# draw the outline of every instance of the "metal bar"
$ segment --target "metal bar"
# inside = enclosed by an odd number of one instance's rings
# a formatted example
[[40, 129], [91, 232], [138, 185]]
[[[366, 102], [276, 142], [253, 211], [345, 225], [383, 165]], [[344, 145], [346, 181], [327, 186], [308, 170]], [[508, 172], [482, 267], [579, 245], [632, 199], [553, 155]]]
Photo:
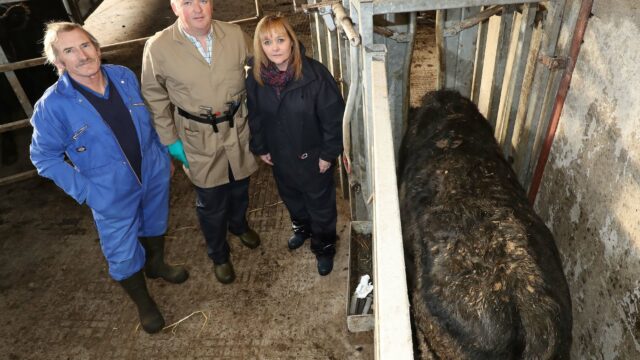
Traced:
[[471, 96], [472, 101], [477, 104], [479, 103], [481, 83], [484, 66], [484, 62], [487, 43], [488, 26], [489, 26], [488, 22], [481, 22], [478, 26], [478, 35], [476, 43], [476, 54], [474, 62], [473, 79], [472, 83]]
[[354, 25], [350, 17], [347, 16], [344, 7], [340, 3], [332, 5], [332, 9], [335, 15], [336, 22], [338, 26], [345, 34], [349, 40], [351, 46], [358, 46], [360, 43], [360, 37], [356, 30], [354, 29]]
[[[46, 57], [41, 57], [9, 63], [0, 65], [0, 72], [4, 72], [17, 70], [27, 68], [38, 66], [46, 63]], [[101, 47], [101, 52], [106, 53], [129, 48], [134, 47], [141, 46], [151, 37], [145, 37], [143, 38], [135, 39], [112, 44]]]
[[[524, 155], [517, 167], [519, 168], [518, 177], [526, 189], [531, 183], [531, 176], [534, 164], [533, 163], [536, 139], [542, 111], [541, 107], [544, 102], [546, 95], [545, 89], [548, 87], [549, 80], [552, 76], [551, 71], [545, 67], [536, 65], [532, 88], [527, 110], [525, 121], [520, 139], [525, 141], [527, 148], [522, 150]], [[565, 1], [550, 2], [546, 7], [548, 12], [543, 30], [542, 38], [540, 46], [539, 55], [551, 55], [555, 54], [556, 48], [563, 19]]]
[[1, 178], [0, 179], [0, 186], [3, 186], [12, 183], [20, 181], [37, 176], [37, 170], [31, 170], [29, 171], [28, 171], [9, 176]]
[[497, 141], [502, 144], [505, 157], [511, 156], [511, 138], [514, 130], [520, 97], [520, 93], [523, 81], [525, 68], [533, 30], [533, 23], [535, 19], [537, 4], [528, 4], [524, 7], [520, 23], [519, 31], [513, 35], [517, 37], [517, 42], [507, 86], [507, 90], [503, 100], [502, 114], [500, 115], [501, 121], [501, 127], [496, 126]]
[[322, 1], [317, 3], [306, 4], [302, 4], [299, 8], [295, 5], [295, 0], [294, 3], [294, 13], [298, 13], [302, 12], [307, 13], [310, 11], [318, 11], [319, 8], [327, 6], [331, 7], [332, 6], [336, 4], [340, 3], [340, 0], [330, 0], [326, 1]]
[[[411, 61], [412, 48], [413, 42], [398, 42], [376, 34], [374, 37], [376, 44], [384, 44], [388, 55], [386, 63], [387, 73], [387, 81], [389, 97], [388, 101], [391, 113], [394, 148], [395, 154], [399, 151], [402, 134], [404, 118], [406, 119], [409, 107], [409, 88], [410, 82], [408, 77]], [[415, 27], [411, 25], [415, 20], [415, 13], [397, 13], [377, 16], [377, 20], [384, 23], [391, 30], [400, 33], [410, 33], [413, 38], [415, 31]]]
[[[352, 116], [350, 116], [350, 148], [353, 149], [350, 153], [351, 159], [351, 173], [349, 177], [350, 202], [351, 216], [352, 220], [371, 220], [369, 209], [366, 203], [366, 199], [369, 195], [369, 188], [365, 175], [367, 167], [367, 158], [368, 154], [366, 147], [364, 136], [364, 104], [365, 92], [363, 84], [364, 73], [361, 64], [363, 47], [346, 46], [349, 50], [350, 60], [349, 64], [351, 75], [350, 79], [354, 79], [354, 72], [356, 80], [350, 83], [350, 87], [356, 87], [353, 102]], [[343, 0], [349, 2], [348, 10], [351, 18], [360, 21], [360, 4], [358, 0]]]
[[499, 109], [506, 67], [509, 53], [510, 43], [515, 15], [515, 7], [505, 8], [501, 16], [500, 25], [499, 36], [493, 76], [491, 90], [489, 97], [489, 107], [486, 116], [492, 126], [496, 127], [499, 113]]
[[562, 111], [570, 85], [575, 64], [579, 54], [588, 22], [591, 12], [593, 4], [593, 0], [584, 0], [582, 2], [571, 45], [569, 57], [570, 61], [563, 75], [556, 97], [552, 112], [551, 120], [547, 131], [542, 150], [538, 159], [529, 192], [529, 202], [534, 204], [537, 194], [555, 135]]
[[0, 124], [0, 133], [2, 133], [22, 128], [28, 127], [30, 124], [29, 119], [24, 119], [22, 120], [16, 121], [8, 123], [2, 124]]
[[[460, 92], [464, 97], [470, 97], [473, 77], [473, 71], [476, 49], [478, 28], [470, 28], [465, 31], [458, 34], [458, 46], [456, 50], [455, 81], [454, 88]], [[465, 8], [461, 9], [461, 15], [464, 19], [469, 14], [473, 16], [475, 14], [481, 9], [474, 6], [474, 8]]]
[[[31, 59], [14, 62], [12, 63], [0, 64], [0, 73], [38, 66], [46, 63], [46, 57], [40, 57]], [[101, 52], [106, 53], [138, 46], [142, 46], [150, 37], [145, 37], [121, 42], [108, 45], [101, 47]], [[257, 20], [260, 16], [259, 0], [255, 0], [256, 10], [256, 16], [230, 21], [229, 23], [237, 24]]]
[[438, 69], [436, 83], [436, 89], [440, 90], [445, 88], [446, 78], [445, 74], [446, 68], [445, 38], [443, 34], [446, 15], [446, 10], [438, 10], [436, 13], [435, 29], [436, 47], [437, 54], [438, 60]]
[[372, 76], [371, 107], [373, 111], [369, 114], [373, 126], [369, 139], [373, 154], [372, 173], [374, 187], [373, 208], [373, 244], [375, 324], [375, 359], [414, 359], [410, 321], [408, 292], [407, 288], [397, 185], [390, 112], [384, 47], [379, 47], [367, 54], [365, 67], [369, 68]]
[[[527, 109], [531, 94], [540, 44], [542, 33], [542, 26], [541, 22], [534, 21], [534, 27], [531, 40], [527, 62], [524, 72], [523, 83], [520, 92], [520, 102], [518, 105], [518, 109], [514, 126], [513, 133], [511, 136], [511, 142], [514, 148], [513, 158], [513, 162], [512, 166], [517, 175], [522, 172], [520, 167], [523, 163], [522, 159], [524, 158], [527, 145], [521, 138], [525, 130], [523, 128], [525, 125]], [[538, 12], [543, 11], [539, 6]], [[518, 178], [523, 183], [523, 179]]]
[[444, 71], [444, 88], [449, 89], [455, 89], [456, 85], [456, 74], [458, 54], [458, 50], [460, 46], [460, 36], [445, 37], [443, 36], [444, 30], [449, 24], [456, 23], [462, 19], [462, 9], [452, 9], [438, 12], [442, 14], [442, 22], [435, 21], [441, 25], [442, 33], [439, 32], [435, 35], [439, 38], [442, 37], [442, 47], [440, 59], [443, 61], [441, 65]]
[[372, 79], [371, 68], [365, 65], [366, 59], [366, 53], [372, 48], [380, 45], [374, 45], [373, 36], [373, 9], [371, 1], [363, 1], [352, 1], [352, 3], [356, 2], [360, 5], [358, 15], [358, 23], [364, 49], [361, 53], [360, 67], [362, 72], [363, 118], [361, 133], [363, 137], [361, 150], [364, 154], [362, 178], [362, 194], [366, 204], [369, 217], [372, 217], [372, 207], [368, 200], [372, 195], [373, 190], [372, 177], [370, 175], [373, 171], [371, 144], [367, 140], [371, 138], [370, 134], [372, 126], [373, 109], [372, 102]]
[[[344, 41], [340, 36], [336, 36], [337, 58], [338, 56], [337, 66], [340, 77], [338, 82], [340, 91], [343, 97], [346, 97], [347, 92], [350, 91], [350, 80], [345, 78], [349, 75], [349, 68], [346, 68], [347, 57], [347, 52], [350, 47], [345, 45]], [[350, 184], [346, 164], [343, 153], [338, 159], [338, 164], [345, 164], [342, 166], [338, 165], [339, 173], [339, 177], [340, 193], [343, 199], [349, 199], [349, 192]], [[344, 123], [344, 114], [343, 117], [343, 140], [345, 136]], [[346, 137], [349, 137], [348, 128], [347, 128]], [[346, 112], [346, 105], [345, 110]]]
[[[28, 98], [17, 77], [13, 71], [5, 73], [7, 79], [11, 86], [13, 91], [17, 98], [26, 116], [30, 117], [33, 112], [33, 107]], [[9, 62], [1, 46], [0, 47], [0, 64], [7, 63]]]
[[403, 12], [409, 12], [424, 11], [473, 7], [496, 5], [523, 4], [524, 3], [539, 3], [543, 1], [539, 0], [458, 0], [373, 0], [373, 14], [381, 14]]
[[451, 36], [455, 35], [464, 30], [472, 27], [476, 25], [485, 21], [492, 16], [502, 13], [504, 6], [492, 6], [487, 9], [483, 10], [477, 14], [473, 16], [467, 18], [461, 21], [457, 24], [444, 30], [444, 36]]
[[[315, 12], [310, 15], [310, 33], [312, 40], [313, 58], [320, 62], [325, 63], [326, 49], [325, 50], [326, 45], [321, 36], [323, 32], [324, 23], [319, 13]], [[316, 1], [314, 0], [308, 0], [311, 1]]]
[[24, 2], [24, 0], [0, 0], [0, 5], [9, 4], [14, 4], [22, 2]]

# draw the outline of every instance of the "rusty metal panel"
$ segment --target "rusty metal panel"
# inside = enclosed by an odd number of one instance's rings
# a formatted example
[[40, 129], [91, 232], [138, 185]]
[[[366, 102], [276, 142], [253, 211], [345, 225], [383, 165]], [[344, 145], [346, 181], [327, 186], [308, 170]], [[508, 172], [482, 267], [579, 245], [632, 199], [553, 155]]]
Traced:
[[516, 174], [521, 172], [520, 166], [523, 164], [523, 159], [528, 148], [526, 143], [522, 141], [522, 137], [525, 131], [525, 123], [529, 99], [531, 94], [540, 45], [542, 32], [542, 24], [538, 22], [532, 33], [532, 37], [526, 66], [524, 72], [523, 84], [521, 88], [520, 99], [517, 112], [511, 141], [513, 148], [512, 154], [514, 161], [512, 165]]
[[[524, 187], [528, 189], [532, 172], [536, 157], [534, 151], [534, 145], [539, 134], [538, 128], [540, 125], [540, 121], [543, 105], [548, 92], [547, 90], [549, 82], [552, 78], [551, 73], [549, 69], [536, 63], [534, 79], [532, 85], [525, 119], [519, 139], [521, 143], [521, 148], [520, 153], [524, 155], [515, 163], [515, 168], [518, 169], [517, 175]], [[558, 38], [563, 19], [565, 0], [559, 0], [559, 1], [547, 3], [547, 12], [545, 22], [543, 27], [539, 54], [544, 55], [551, 55], [555, 53]]]

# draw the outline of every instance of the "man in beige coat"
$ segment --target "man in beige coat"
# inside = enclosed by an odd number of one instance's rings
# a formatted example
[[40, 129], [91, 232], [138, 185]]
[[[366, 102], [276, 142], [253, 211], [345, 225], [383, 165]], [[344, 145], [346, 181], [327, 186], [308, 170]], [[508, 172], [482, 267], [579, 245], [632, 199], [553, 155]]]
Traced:
[[171, 0], [171, 6], [178, 19], [174, 24], [154, 35], [146, 43], [143, 58], [141, 87], [143, 95], [153, 115], [155, 127], [163, 144], [167, 145], [172, 156], [183, 163], [183, 168], [193, 184], [197, 195], [196, 210], [206, 242], [208, 255], [213, 261], [216, 278], [223, 283], [230, 283], [236, 278], [230, 258], [227, 240], [227, 229], [238, 237], [245, 246], [253, 249], [261, 243], [257, 233], [249, 228], [246, 219], [248, 200], [249, 177], [257, 168], [257, 163], [249, 148], [249, 133], [245, 100], [244, 67], [251, 48], [251, 41], [237, 25], [212, 20], [212, 0]]

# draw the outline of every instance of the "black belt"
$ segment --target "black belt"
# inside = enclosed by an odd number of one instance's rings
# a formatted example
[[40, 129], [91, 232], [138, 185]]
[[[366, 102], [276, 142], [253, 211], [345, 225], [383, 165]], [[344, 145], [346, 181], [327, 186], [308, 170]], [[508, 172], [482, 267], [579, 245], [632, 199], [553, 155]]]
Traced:
[[179, 107], [178, 106], [178, 111], [179, 115], [194, 121], [210, 125], [212, 126], [215, 133], [219, 132], [217, 125], [226, 121], [229, 121], [230, 128], [233, 128], [234, 124], [234, 117], [240, 106], [240, 102], [227, 102], [228, 110], [221, 114], [220, 112], [213, 113], [211, 108], [202, 109], [206, 111], [198, 116], [192, 114]]

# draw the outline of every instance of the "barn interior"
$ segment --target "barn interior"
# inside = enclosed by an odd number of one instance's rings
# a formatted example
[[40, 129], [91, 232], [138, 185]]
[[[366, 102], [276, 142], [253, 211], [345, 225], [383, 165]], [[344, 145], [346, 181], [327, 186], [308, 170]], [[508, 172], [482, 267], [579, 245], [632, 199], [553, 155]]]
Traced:
[[[315, 258], [307, 247], [292, 253], [285, 247], [291, 224], [268, 167], [262, 166], [251, 179], [248, 221], [264, 238], [258, 250], [245, 249], [233, 236], [229, 238], [238, 279], [229, 286], [216, 282], [194, 211], [195, 196], [187, 176], [177, 170], [171, 181], [170, 219], [167, 241], [167, 260], [188, 267], [192, 277], [180, 286], [149, 280], [149, 287], [164, 314], [168, 327], [152, 336], [139, 329], [137, 313], [119, 286], [109, 278], [90, 210], [76, 203], [48, 180], [36, 176], [29, 159], [30, 132], [24, 102], [34, 103], [56, 77], [51, 67], [39, 66], [10, 71], [2, 64], [38, 57], [43, 21], [68, 18], [70, 11], [50, 1], [0, 1], [3, 11], [19, 3], [30, 9], [27, 23], [3, 21], [0, 64], [3, 107], [0, 144], [0, 322], [0, 354], [7, 359], [179, 358], [262, 359], [388, 359], [412, 358], [411, 339], [406, 337], [408, 310], [405, 297], [394, 291], [403, 261], [392, 256], [375, 257], [386, 250], [375, 238], [398, 240], [393, 216], [374, 209], [393, 208], [390, 185], [377, 176], [394, 172], [393, 156], [386, 164], [378, 149], [396, 150], [409, 107], [418, 107], [425, 92], [445, 87], [458, 89], [472, 99], [493, 125], [497, 138], [537, 211], [555, 237], [571, 292], [573, 311], [572, 358], [619, 359], [640, 356], [639, 212], [638, 119], [637, 89], [640, 43], [634, 40], [640, 29], [640, 7], [635, 0], [556, 0], [542, 1], [410, 0], [406, 2], [350, 0], [340, 1], [356, 25], [361, 44], [352, 45], [342, 25], [330, 32], [312, 0], [259, 0], [215, 1], [214, 19], [238, 22], [246, 33], [252, 35], [260, 15], [286, 13], [305, 46], [335, 74], [346, 99], [352, 84], [362, 83], [362, 99], [352, 119], [352, 174], [342, 165], [338, 183], [338, 246], [334, 273], [321, 279], [315, 271]], [[106, 47], [104, 62], [125, 65], [139, 74], [143, 39], [176, 21], [168, 0], [100, 1], [84, 1], [85, 26]], [[352, 282], [353, 230], [364, 223], [374, 234], [372, 274], [375, 289], [374, 314], [364, 320], [347, 315]], [[391, 135], [386, 143], [369, 138], [385, 122]], [[355, 67], [363, 70], [355, 83], [346, 69]], [[14, 95], [15, 74], [26, 93]], [[388, 14], [376, 13], [376, 7], [396, 9]], [[365, 331], [350, 331], [358, 320]], [[301, 12], [302, 4], [311, 6], [308, 13]], [[20, 50], [33, 55], [18, 57]]]

